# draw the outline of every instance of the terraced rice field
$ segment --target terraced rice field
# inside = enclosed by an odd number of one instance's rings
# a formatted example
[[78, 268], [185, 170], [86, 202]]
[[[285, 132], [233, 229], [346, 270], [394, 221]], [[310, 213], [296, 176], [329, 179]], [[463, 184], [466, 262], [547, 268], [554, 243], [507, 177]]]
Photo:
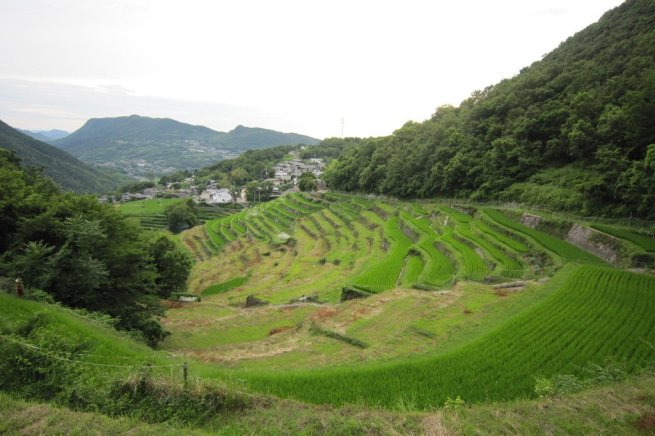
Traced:
[[598, 224], [592, 224], [591, 227], [613, 236], [617, 238], [626, 240], [635, 244], [647, 252], [655, 253], [655, 239], [652, 238], [642, 233], [627, 229]]
[[590, 253], [556, 237], [541, 231], [524, 226], [508, 217], [498, 210], [489, 209], [485, 209], [484, 213], [496, 222], [520, 234], [527, 236], [546, 249], [557, 256], [563, 261], [570, 262], [590, 263], [601, 265], [606, 264], [602, 260]]
[[[243, 238], [274, 244], [302, 240], [307, 242], [294, 248], [294, 253], [311, 253], [318, 262], [334, 264], [344, 278], [340, 285], [330, 284], [329, 294], [335, 294], [341, 286], [349, 286], [376, 293], [399, 287], [423, 289], [444, 289], [459, 280], [498, 281], [527, 278], [544, 273], [541, 265], [534, 265], [534, 258], [550, 256], [556, 265], [572, 261], [585, 263], [604, 264], [600, 259], [585, 251], [551, 235], [523, 226], [497, 210], [466, 208], [426, 204], [387, 203], [362, 197], [331, 193], [313, 196], [296, 193], [256, 207], [208, 221], [205, 226], [206, 237], [201, 248], [191, 247], [198, 241], [185, 241], [200, 259], [218, 253], [227, 245]], [[202, 239], [203, 234], [196, 231], [195, 238]]]
[[[117, 207], [126, 215], [133, 217], [138, 218], [142, 226], [148, 229], [162, 230], [168, 226], [165, 214], [166, 207], [186, 200], [177, 198], [171, 199], [161, 199], [153, 199], [133, 201], [120, 204]], [[198, 216], [201, 221], [207, 221], [228, 216], [236, 211], [232, 208], [205, 206], [200, 206]]]
[[[655, 361], [655, 312], [655, 277], [613, 269], [591, 254], [552, 235], [526, 227], [499, 210], [479, 207], [386, 201], [341, 194], [294, 194], [204, 224], [182, 235], [197, 259], [189, 284], [189, 291], [203, 296], [203, 302], [169, 310], [163, 322], [173, 334], [162, 345], [166, 350], [220, 365], [215, 371], [203, 369], [203, 376], [244, 380], [248, 389], [316, 403], [373, 405], [394, 408], [407, 403], [419, 408], [439, 407], [449, 398], [460, 396], [467, 402], [497, 401], [534, 396], [535, 378], [569, 374], [584, 378], [586, 364], [603, 364], [608, 357], [622, 363], [629, 372]], [[368, 291], [367, 298], [340, 303], [343, 288]], [[255, 308], [242, 307], [250, 294], [269, 304]]]
[[608, 357], [622, 363], [630, 370], [652, 362], [655, 358], [655, 349], [647, 345], [655, 342], [655, 278], [643, 275], [594, 266], [578, 266], [560, 271], [551, 296], [540, 305], [519, 315], [465, 347], [439, 357], [392, 364], [371, 364], [364, 367], [280, 374], [250, 373], [246, 377], [251, 388], [281, 396], [317, 403], [344, 404], [352, 403], [393, 407], [402, 399], [411, 401], [421, 409], [441, 405], [449, 398], [460, 396], [468, 402], [494, 401], [534, 397], [535, 378], [564, 374], [584, 376], [584, 367], [590, 364], [603, 364]]

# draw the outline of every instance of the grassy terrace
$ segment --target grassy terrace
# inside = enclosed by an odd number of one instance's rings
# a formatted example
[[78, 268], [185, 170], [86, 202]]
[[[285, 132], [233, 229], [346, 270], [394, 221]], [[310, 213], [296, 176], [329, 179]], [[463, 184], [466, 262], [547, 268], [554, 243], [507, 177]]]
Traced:
[[[594, 256], [551, 235], [526, 228], [507, 215], [493, 209], [379, 201], [334, 193], [323, 197], [294, 194], [206, 224], [208, 236], [214, 227], [220, 238], [220, 256], [198, 257], [189, 285], [191, 292], [203, 294], [203, 302], [170, 309], [163, 321], [173, 335], [163, 343], [166, 350], [219, 366], [200, 368], [200, 377], [245, 379], [252, 390], [308, 401], [336, 404], [362, 403], [393, 408], [409, 401], [419, 408], [439, 406], [449, 397], [460, 395], [468, 402], [533, 397], [535, 377], [569, 373], [582, 376], [581, 368], [589, 362], [603, 364], [605, 357], [614, 357], [632, 370], [654, 358], [629, 337], [629, 330], [648, 341], [652, 341], [650, 306], [636, 307], [635, 302], [647, 298], [655, 290], [652, 278], [610, 269]], [[369, 298], [339, 303], [344, 285], [373, 292]], [[549, 256], [557, 261], [559, 272], [544, 285], [533, 279], [555, 270], [543, 267]], [[249, 294], [270, 304], [248, 310], [242, 307]], [[521, 278], [518, 288], [494, 288], [487, 280], [511, 282]], [[274, 241], [275, 234], [285, 230], [293, 239], [287, 244]], [[595, 330], [590, 327], [601, 318], [608, 326]], [[234, 239], [228, 242], [220, 226], [229, 228]], [[293, 302], [308, 295], [319, 303]], [[631, 323], [630, 313], [645, 324]], [[547, 356], [563, 356], [556, 363]]]
[[528, 237], [547, 250], [559, 257], [561, 261], [589, 263], [593, 264], [602, 265], [606, 263], [592, 254], [583, 250], [549, 234], [522, 225], [512, 220], [501, 212], [497, 210], [489, 209], [485, 209], [483, 212], [497, 223], [515, 231]]
[[310, 402], [335, 404], [360, 403], [393, 407], [402, 398], [414, 401], [419, 408], [432, 407], [458, 395], [472, 402], [533, 397], [535, 377], [562, 374], [584, 375], [583, 369], [589, 362], [600, 363], [610, 356], [624, 363], [630, 370], [655, 360], [655, 350], [644, 345], [644, 341], [655, 342], [655, 278], [604, 268], [584, 266], [564, 269], [553, 281], [560, 286], [553, 286], [552, 295], [541, 304], [519, 315], [469, 345], [440, 357], [393, 364], [369, 364], [364, 367], [280, 374], [250, 373], [246, 376], [252, 388]]
[[[655, 277], [610, 268], [591, 255], [553, 236], [526, 228], [507, 215], [491, 209], [380, 201], [339, 194], [323, 198], [296, 194], [213, 220], [183, 233], [181, 239], [197, 259], [189, 281], [189, 291], [203, 296], [202, 302], [172, 304], [161, 321], [171, 333], [157, 353], [68, 310], [32, 302], [0, 299], [0, 329], [42, 312], [49, 321], [43, 330], [68, 334], [90, 343], [86, 363], [115, 364], [118, 368], [92, 367], [88, 378], [100, 387], [109, 377], [133, 375], [135, 368], [152, 363], [155, 378], [180, 381], [180, 362], [189, 361], [193, 379], [201, 384], [216, 383], [229, 389], [330, 405], [318, 407], [294, 402], [279, 402], [285, 406], [322, 413], [344, 405], [361, 410], [395, 409], [432, 412], [450, 398], [462, 397], [468, 404], [510, 400], [506, 405], [476, 405], [437, 413], [457, 432], [483, 432], [498, 419], [498, 411], [520, 406], [515, 400], [534, 399], [536, 378], [569, 375], [583, 381], [595, 364], [603, 366], [611, 358], [629, 373], [655, 363]], [[532, 261], [548, 253], [560, 263], [554, 276], [548, 278]], [[343, 287], [350, 285], [374, 291], [368, 298], [339, 302]], [[269, 304], [250, 308], [242, 307], [250, 294]], [[282, 230], [293, 238], [286, 244], [274, 239]], [[420, 427], [393, 427], [416, 433], [426, 430], [422, 423]], [[521, 414], [521, 430], [529, 419], [526, 410], [512, 411]], [[486, 282], [505, 281], [511, 288], [499, 288]], [[560, 398], [548, 401], [549, 409], [564, 401]], [[611, 227], [606, 232], [620, 234], [623, 229]], [[483, 425], [485, 413], [495, 418]], [[456, 419], [468, 419], [465, 427]]]
[[655, 239], [652, 238], [644, 234], [627, 229], [598, 224], [591, 224], [591, 227], [618, 238], [626, 240], [638, 246], [648, 252], [655, 253]]

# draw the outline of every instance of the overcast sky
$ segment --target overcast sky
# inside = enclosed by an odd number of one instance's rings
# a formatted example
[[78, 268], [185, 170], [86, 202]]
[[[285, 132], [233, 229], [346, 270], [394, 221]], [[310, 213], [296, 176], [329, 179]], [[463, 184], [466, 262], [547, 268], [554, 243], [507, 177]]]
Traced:
[[623, 3], [619, 0], [393, 0], [233, 0], [0, 0], [0, 119], [17, 128], [77, 130], [88, 118], [137, 114], [156, 117], [168, 117], [226, 132], [239, 124], [301, 133], [321, 138], [341, 135], [343, 118], [345, 136], [375, 136], [389, 134], [409, 120], [423, 121], [441, 104], [458, 104], [474, 91], [514, 75], [559, 45], [563, 40], [599, 19], [604, 12]]

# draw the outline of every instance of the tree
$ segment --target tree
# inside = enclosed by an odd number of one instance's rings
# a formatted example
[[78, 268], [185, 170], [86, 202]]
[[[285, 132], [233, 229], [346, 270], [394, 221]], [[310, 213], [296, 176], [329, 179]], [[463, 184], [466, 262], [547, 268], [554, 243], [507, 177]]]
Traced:
[[191, 199], [184, 202], [180, 202], [169, 206], [165, 209], [165, 213], [167, 220], [169, 230], [173, 233], [178, 233], [183, 230], [197, 225], [199, 221], [197, 206], [193, 200]]
[[[136, 221], [129, 219], [114, 207], [99, 203], [95, 197], [63, 193], [37, 171], [22, 169], [16, 159], [0, 150], [0, 267], [0, 275], [22, 278], [26, 286], [39, 288], [52, 295], [57, 302], [70, 306], [104, 313], [116, 318], [120, 329], [139, 331], [152, 346], [167, 335], [155, 317], [164, 312], [158, 300], [173, 291], [183, 290], [190, 267], [190, 259], [168, 234], [146, 232]], [[192, 203], [183, 205], [190, 209], [196, 206]]]
[[163, 232], [151, 232], [146, 236], [148, 239], [148, 250], [152, 257], [157, 275], [155, 281], [157, 296], [164, 298], [169, 297], [172, 292], [183, 292], [186, 288], [186, 281], [191, 269], [193, 262], [188, 252], [181, 247], [178, 242], [169, 235]]
[[315, 176], [310, 172], [304, 172], [300, 177], [298, 183], [299, 190], [304, 192], [309, 191], [313, 191], [317, 189], [317, 184]]
[[232, 202], [236, 205], [241, 195], [241, 186], [232, 185], [228, 188], [229, 194], [230, 194], [232, 198]]
[[266, 181], [261, 182], [259, 181], [252, 181], [246, 185], [246, 197], [247, 201], [252, 202], [265, 202], [270, 200], [273, 192], [273, 183]]

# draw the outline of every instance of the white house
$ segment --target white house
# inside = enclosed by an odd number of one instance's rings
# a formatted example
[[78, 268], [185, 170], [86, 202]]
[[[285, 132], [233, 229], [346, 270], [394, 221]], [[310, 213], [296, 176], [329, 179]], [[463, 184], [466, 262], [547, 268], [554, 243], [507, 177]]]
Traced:
[[276, 170], [275, 174], [275, 178], [283, 181], [287, 181], [291, 180], [291, 178], [290, 174], [286, 171], [280, 170]]
[[200, 196], [200, 200], [204, 200], [207, 204], [223, 204], [230, 203], [234, 200], [228, 189], [215, 189], [211, 188], [202, 192]]

